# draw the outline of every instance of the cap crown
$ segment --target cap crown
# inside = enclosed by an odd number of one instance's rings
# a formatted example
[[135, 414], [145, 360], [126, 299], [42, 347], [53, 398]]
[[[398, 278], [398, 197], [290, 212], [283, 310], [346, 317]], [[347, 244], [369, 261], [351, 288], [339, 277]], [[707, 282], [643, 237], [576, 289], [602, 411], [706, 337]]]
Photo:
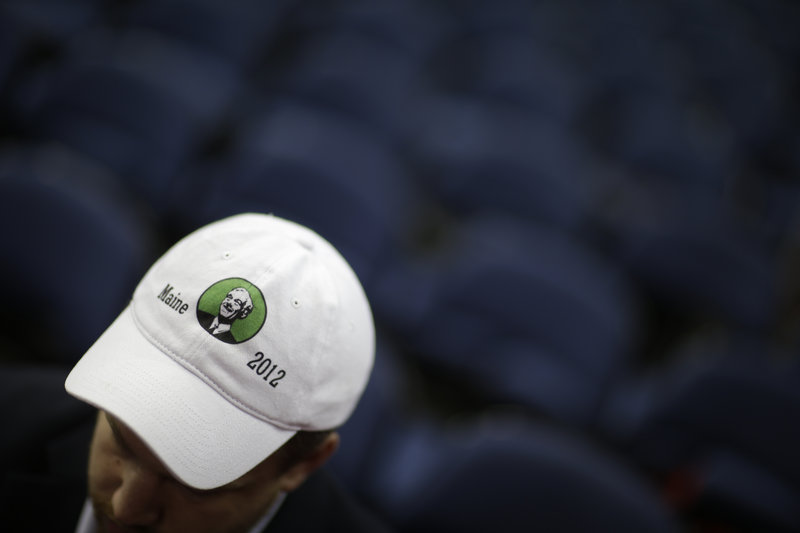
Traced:
[[136, 289], [131, 306], [134, 319], [142, 334], [163, 352], [245, 412], [284, 429], [303, 430], [331, 429], [343, 423], [353, 410], [367, 382], [374, 355], [374, 326], [366, 296], [352, 269], [329, 243], [307, 228], [270, 215], [244, 214], [225, 219], [200, 229], [178, 242], [151, 267]]

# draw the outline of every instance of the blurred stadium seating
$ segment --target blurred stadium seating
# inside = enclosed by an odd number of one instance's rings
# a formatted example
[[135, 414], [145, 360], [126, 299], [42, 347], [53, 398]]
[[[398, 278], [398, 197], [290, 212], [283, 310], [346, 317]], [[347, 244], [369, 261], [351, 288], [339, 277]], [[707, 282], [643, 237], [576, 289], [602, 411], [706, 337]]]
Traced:
[[[2, 373], [47, 367], [42, 384], [54, 383], [122, 307], [143, 270], [172, 242], [203, 223], [243, 210], [271, 212], [305, 223], [332, 241], [354, 265], [373, 303], [380, 340], [375, 376], [352, 420], [342, 430], [344, 446], [332, 464], [344, 482], [400, 531], [529, 531], [726, 531], [797, 531], [800, 527], [800, 402], [800, 105], [800, 4], [789, 0], [604, 1], [462, 0], [213, 1], [153, 0], [0, 0], [0, 218], [5, 229], [0, 262], [4, 294], [28, 306], [3, 308]], [[4, 391], [6, 410], [14, 391]], [[36, 335], [29, 325], [35, 307]]]

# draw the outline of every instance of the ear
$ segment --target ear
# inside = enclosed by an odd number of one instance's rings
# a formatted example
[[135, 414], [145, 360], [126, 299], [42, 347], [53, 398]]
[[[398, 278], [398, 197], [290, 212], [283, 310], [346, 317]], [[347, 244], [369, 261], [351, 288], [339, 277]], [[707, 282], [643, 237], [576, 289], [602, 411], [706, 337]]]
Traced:
[[280, 481], [281, 490], [288, 492], [295, 490], [314, 472], [328, 461], [328, 460], [339, 447], [340, 438], [338, 433], [333, 432], [310, 454], [304, 459], [298, 462], [291, 467], [281, 476]]

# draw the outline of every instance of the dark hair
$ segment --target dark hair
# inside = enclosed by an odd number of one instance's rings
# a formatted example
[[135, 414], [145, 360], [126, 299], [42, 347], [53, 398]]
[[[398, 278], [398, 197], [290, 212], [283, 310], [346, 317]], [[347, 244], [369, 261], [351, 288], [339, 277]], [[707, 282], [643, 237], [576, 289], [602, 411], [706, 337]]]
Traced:
[[298, 462], [304, 459], [315, 451], [326, 439], [331, 434], [335, 432], [335, 428], [330, 430], [314, 431], [299, 431], [277, 450], [274, 454], [278, 459], [281, 470], [285, 471]]

